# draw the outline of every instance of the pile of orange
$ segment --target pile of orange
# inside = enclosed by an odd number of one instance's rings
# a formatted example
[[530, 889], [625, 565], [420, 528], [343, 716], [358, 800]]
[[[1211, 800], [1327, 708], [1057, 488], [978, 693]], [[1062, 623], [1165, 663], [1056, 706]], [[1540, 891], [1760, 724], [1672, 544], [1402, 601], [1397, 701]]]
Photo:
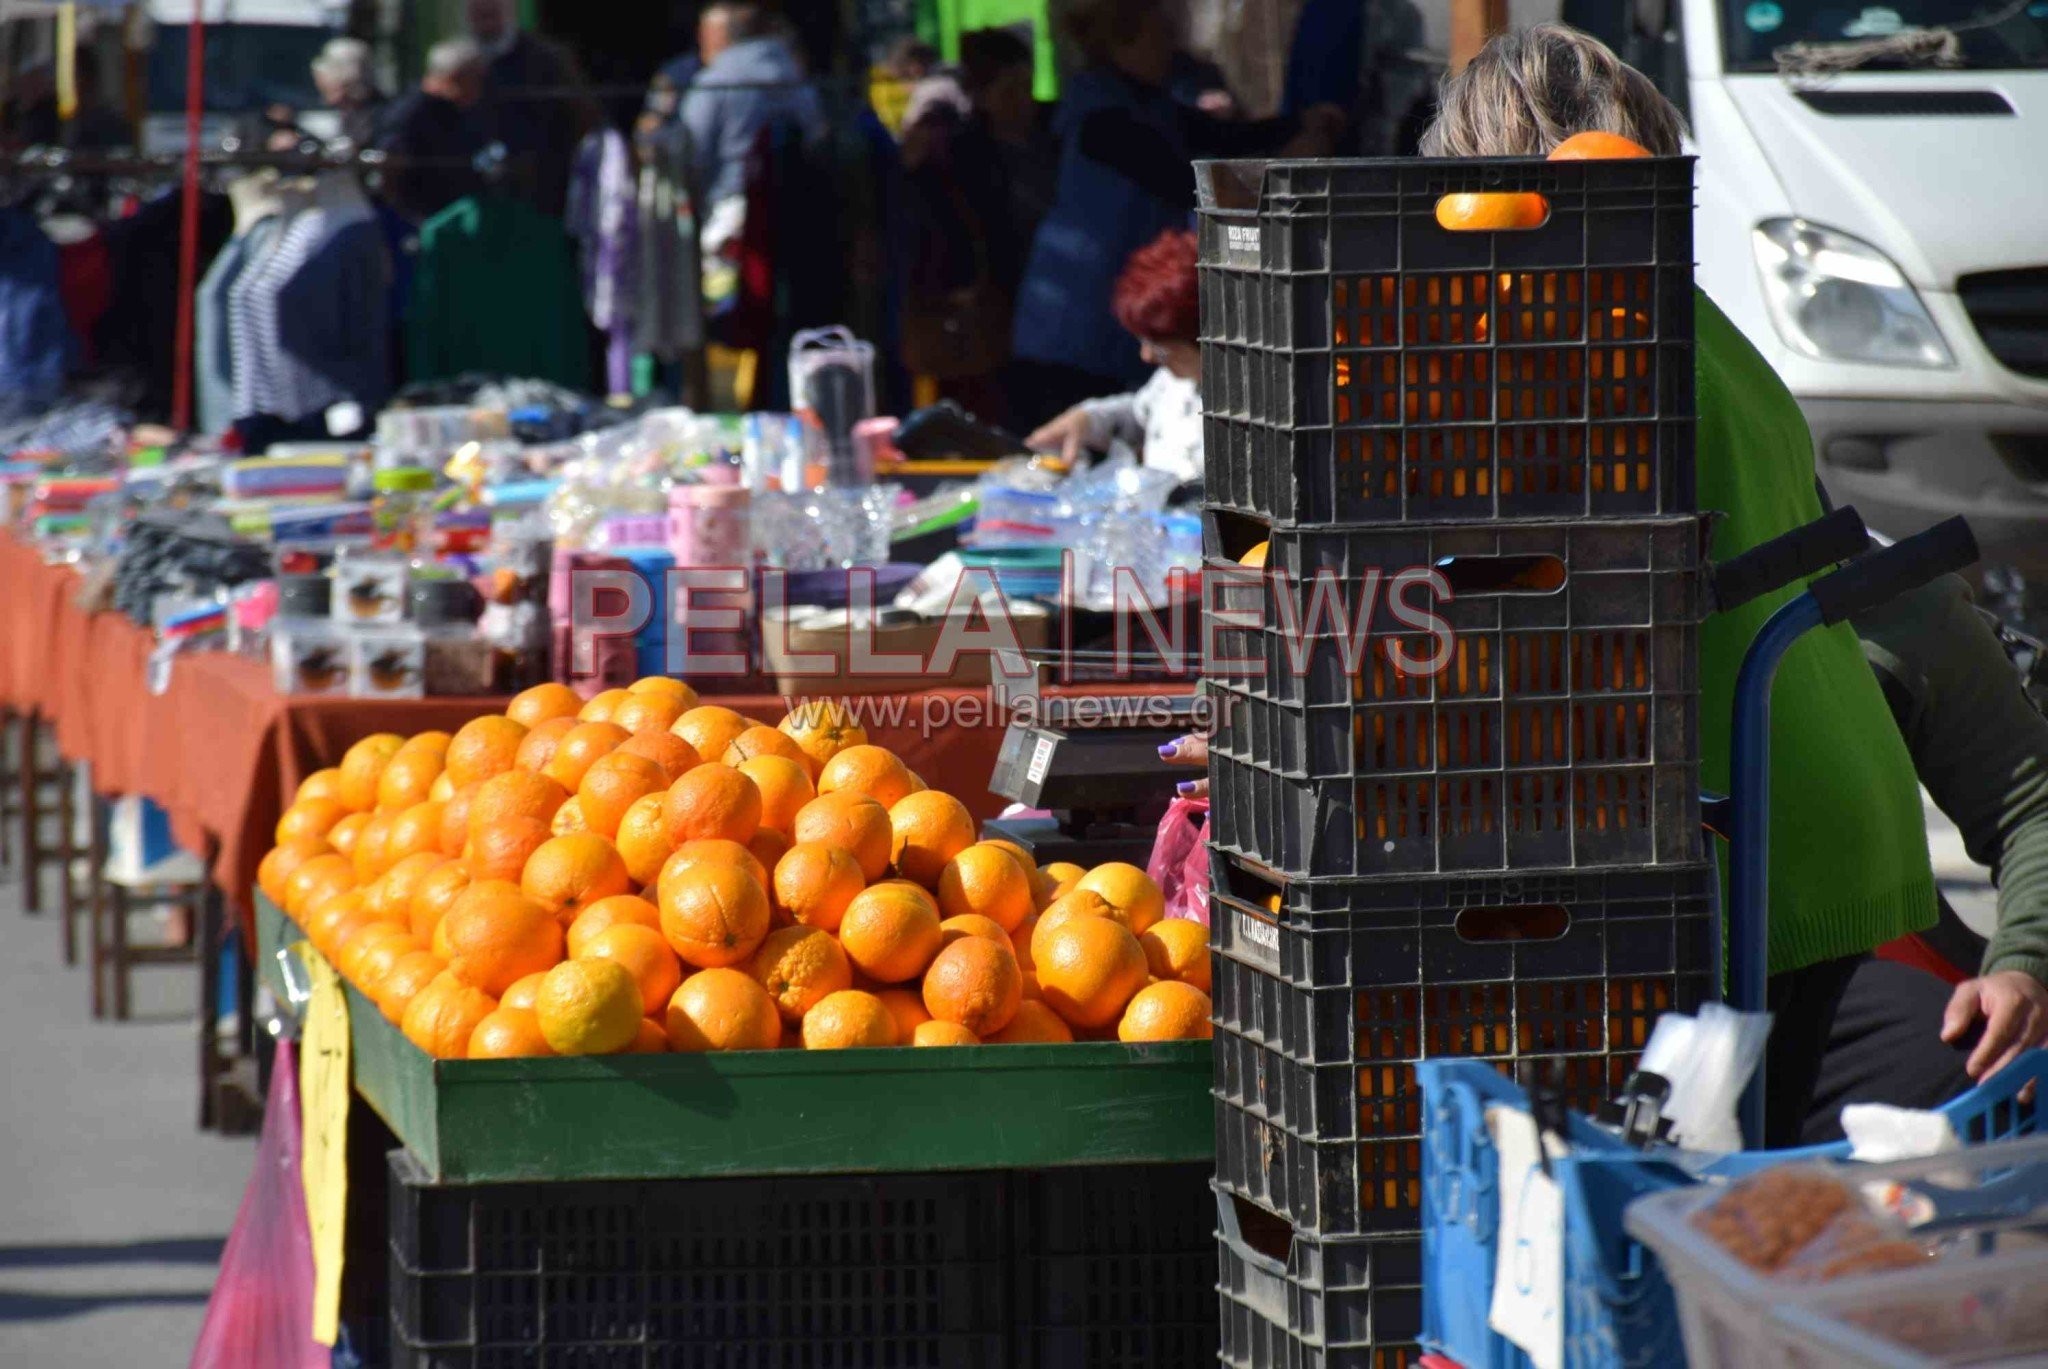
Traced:
[[982, 839], [965, 805], [927, 784], [834, 705], [806, 705], [773, 728], [707, 704], [680, 680], [654, 676], [585, 701], [564, 685], [540, 685], [453, 733], [368, 736], [300, 787], [259, 870], [259, 883], [349, 981], [422, 1050], [439, 1058], [500, 1058], [565, 1054], [1207, 1038], [1211, 1034], [1206, 929], [1165, 916], [1160, 890], [1134, 865], [1037, 867], [1018, 846]]

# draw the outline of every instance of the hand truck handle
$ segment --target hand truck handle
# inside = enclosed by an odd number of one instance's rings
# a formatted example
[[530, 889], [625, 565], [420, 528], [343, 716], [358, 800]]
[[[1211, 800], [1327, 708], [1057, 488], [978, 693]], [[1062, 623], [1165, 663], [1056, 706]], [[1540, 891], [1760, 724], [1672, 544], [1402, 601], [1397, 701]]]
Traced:
[[1844, 507], [1754, 547], [1712, 568], [1709, 581], [1716, 611], [1728, 611], [1862, 553], [1868, 546], [1868, 533], [1860, 516], [1852, 507]]
[[1885, 548], [1877, 549], [1810, 585], [1809, 590], [1820, 609], [1822, 624], [1832, 625], [1880, 605], [1951, 572], [1960, 570], [1978, 559], [1978, 546], [1964, 518], [1957, 516]]

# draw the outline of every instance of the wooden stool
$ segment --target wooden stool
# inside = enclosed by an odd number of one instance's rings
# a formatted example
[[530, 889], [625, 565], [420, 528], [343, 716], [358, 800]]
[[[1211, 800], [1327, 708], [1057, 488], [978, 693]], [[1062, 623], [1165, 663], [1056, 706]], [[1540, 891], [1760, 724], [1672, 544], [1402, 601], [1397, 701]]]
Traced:
[[[121, 869], [110, 861], [100, 877], [104, 896], [95, 900], [91, 942], [92, 1014], [96, 1019], [107, 1016], [107, 978], [110, 973], [113, 1020], [122, 1021], [130, 1017], [129, 970], [136, 966], [194, 963], [201, 938], [201, 925], [208, 915], [206, 866], [200, 859], [184, 852], [178, 852], [144, 869]], [[191, 918], [192, 940], [187, 946], [130, 946], [128, 934], [128, 916], [138, 903], [168, 904], [185, 908]], [[207, 1028], [213, 1027], [213, 1010], [209, 1004], [203, 1014]]]
[[[21, 877], [23, 911], [34, 916], [42, 911], [41, 877], [44, 867], [54, 865], [63, 873], [62, 900], [69, 905], [76, 897], [71, 867], [75, 855], [73, 794], [75, 779], [70, 767], [54, 754], [46, 764], [41, 743], [45, 733], [35, 713], [16, 714], [12, 785], [15, 798], [12, 810], [19, 823], [21, 850], [18, 868]], [[60, 825], [54, 847], [43, 839], [43, 819], [54, 812]]]

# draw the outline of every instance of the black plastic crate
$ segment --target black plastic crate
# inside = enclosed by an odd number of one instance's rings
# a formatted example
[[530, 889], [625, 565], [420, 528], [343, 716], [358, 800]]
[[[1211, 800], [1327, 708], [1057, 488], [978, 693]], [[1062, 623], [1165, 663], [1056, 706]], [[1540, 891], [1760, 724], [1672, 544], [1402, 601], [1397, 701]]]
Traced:
[[1415, 1363], [1420, 1355], [1422, 1255], [1420, 1234], [1326, 1239], [1293, 1228], [1279, 1217], [1220, 1189], [1216, 1193], [1219, 1305], [1223, 1363], [1245, 1369], [1395, 1369]]
[[1043, 1367], [1084, 1366], [1088, 1369], [1138, 1369], [1214, 1362], [1218, 1344], [1214, 1288], [1216, 1271], [1209, 1164], [1046, 1170], [1016, 1175], [1017, 1364]]
[[[1569, 162], [1499, 159], [1198, 163], [1207, 501], [1286, 525], [1628, 515], [1689, 511], [1694, 507], [1692, 159], [1672, 158]], [[1540, 193], [1549, 209], [1542, 225], [1524, 231], [1454, 232], [1437, 223], [1437, 203], [1449, 194]]]
[[1210, 892], [1218, 1182], [1308, 1230], [1328, 1236], [1413, 1231], [1420, 1218], [1423, 1116], [1414, 1060], [1445, 1057], [1479, 1058], [1511, 1071], [1519, 1061], [1541, 1061], [1576, 1108], [1587, 1112], [1619, 1091], [1662, 1011], [1693, 1009], [1710, 991], [1714, 925], [1712, 869], [1566, 872], [1540, 877], [1297, 882], [1280, 889], [1221, 859]]

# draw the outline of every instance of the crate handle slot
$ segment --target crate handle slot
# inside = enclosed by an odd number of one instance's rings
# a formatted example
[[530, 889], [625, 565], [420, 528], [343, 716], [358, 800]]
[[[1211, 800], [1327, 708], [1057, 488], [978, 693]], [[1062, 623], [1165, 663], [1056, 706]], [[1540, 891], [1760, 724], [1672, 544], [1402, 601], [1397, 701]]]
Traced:
[[1524, 941], [1552, 941], [1562, 938], [1570, 928], [1571, 919], [1568, 910], [1559, 904], [1527, 904], [1487, 907], [1470, 907], [1460, 910], [1454, 922], [1454, 930], [1461, 939], [1473, 943]]
[[1435, 205], [1435, 220], [1442, 229], [1453, 232], [1531, 231], [1542, 227], [1550, 219], [1551, 207], [1547, 198], [1535, 192], [1462, 192], [1442, 196]]
[[1521, 595], [1534, 596], [1555, 593], [1565, 585], [1569, 574], [1564, 561], [1556, 555], [1533, 555], [1476, 557], [1454, 556], [1440, 558], [1435, 567], [1443, 576], [1454, 597], [1478, 597], [1496, 595]]

